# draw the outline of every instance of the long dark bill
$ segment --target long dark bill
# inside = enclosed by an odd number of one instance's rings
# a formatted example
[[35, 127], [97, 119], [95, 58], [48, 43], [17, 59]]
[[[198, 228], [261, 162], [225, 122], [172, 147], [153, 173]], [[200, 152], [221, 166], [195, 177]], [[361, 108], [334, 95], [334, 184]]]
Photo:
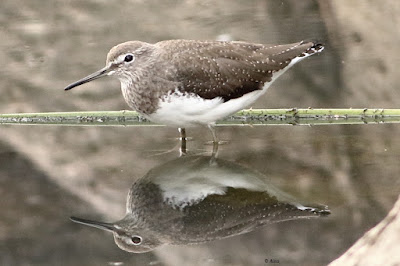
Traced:
[[113, 224], [109, 223], [101, 222], [90, 220], [74, 217], [70, 217], [70, 220], [77, 223], [93, 227], [104, 230], [112, 232], [114, 232], [116, 229]]
[[69, 90], [73, 88], [89, 82], [102, 77], [106, 76], [110, 70], [110, 68], [111, 67], [107, 66], [95, 72], [67, 86], [64, 90]]

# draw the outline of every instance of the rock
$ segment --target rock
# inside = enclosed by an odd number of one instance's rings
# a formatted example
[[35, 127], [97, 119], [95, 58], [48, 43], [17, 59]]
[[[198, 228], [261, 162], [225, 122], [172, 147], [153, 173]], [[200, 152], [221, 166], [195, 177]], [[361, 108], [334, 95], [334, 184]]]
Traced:
[[399, 240], [400, 232], [400, 196], [396, 203], [384, 220], [370, 230], [339, 258], [329, 264], [330, 266], [343, 265], [400, 265], [400, 244]]

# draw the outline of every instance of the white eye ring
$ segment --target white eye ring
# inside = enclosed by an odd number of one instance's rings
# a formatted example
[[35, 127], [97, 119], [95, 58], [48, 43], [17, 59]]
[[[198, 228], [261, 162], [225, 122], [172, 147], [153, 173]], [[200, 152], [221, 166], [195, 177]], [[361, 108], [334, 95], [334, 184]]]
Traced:
[[124, 62], [127, 63], [133, 62], [135, 59], [134, 55], [130, 53], [128, 55], [127, 53], [124, 57]]
[[131, 240], [133, 244], [134, 245], [140, 245], [142, 241], [142, 238], [139, 236], [133, 236], [132, 238], [131, 236]]

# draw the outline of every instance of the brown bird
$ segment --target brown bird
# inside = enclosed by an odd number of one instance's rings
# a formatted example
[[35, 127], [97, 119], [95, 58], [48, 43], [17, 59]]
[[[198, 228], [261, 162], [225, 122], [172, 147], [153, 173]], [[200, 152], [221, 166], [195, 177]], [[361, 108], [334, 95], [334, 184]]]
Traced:
[[229, 161], [206, 156], [184, 156], [153, 168], [143, 177], [134, 182], [128, 194], [125, 217], [118, 221], [111, 223], [102, 222], [74, 217], [70, 217], [72, 221], [111, 232], [117, 245], [125, 251], [138, 253], [147, 252], [165, 244], [174, 245], [188, 245], [209, 242], [250, 232], [268, 224], [293, 220], [318, 218], [327, 216], [331, 213], [327, 206], [318, 204], [304, 204], [273, 185], [266, 176], [254, 170]]
[[214, 143], [217, 139], [213, 127], [215, 122], [244, 108], [248, 107], [266, 92], [271, 83], [290, 67], [301, 60], [325, 49], [321, 43], [310, 41], [302, 41], [297, 43], [281, 45], [270, 45], [241, 42], [230, 42], [183, 40], [168, 40], [153, 44], [137, 41], [131, 41], [120, 44], [112, 48], [108, 54], [105, 67], [90, 75], [67, 86], [65, 91], [104, 76], [115, 76], [120, 80], [123, 97], [129, 106], [151, 121], [162, 124], [182, 128], [200, 125], [207, 125], [212, 131]]

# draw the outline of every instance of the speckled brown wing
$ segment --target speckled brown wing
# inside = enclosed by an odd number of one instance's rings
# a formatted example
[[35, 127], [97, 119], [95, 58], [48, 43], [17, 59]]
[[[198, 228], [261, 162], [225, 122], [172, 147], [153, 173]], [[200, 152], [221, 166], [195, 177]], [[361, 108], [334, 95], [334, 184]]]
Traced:
[[263, 225], [291, 220], [314, 218], [330, 215], [330, 211], [324, 206], [309, 207], [299, 208], [293, 203], [277, 201], [277, 198], [265, 192], [259, 191], [252, 191], [240, 188], [227, 187], [224, 195], [210, 195], [198, 204], [185, 208], [183, 211], [185, 215], [182, 219], [183, 226], [181, 230], [188, 239], [189, 235], [192, 242], [214, 240], [249, 232]]
[[273, 75], [287, 67], [294, 58], [308, 54], [314, 53], [323, 47], [322, 45], [314, 42], [302, 42], [284, 45], [277, 45], [273, 46], [258, 44], [252, 44], [241, 42], [195, 42], [188, 41], [177, 44], [181, 47], [175, 47], [175, 52], [171, 60], [176, 70], [169, 78], [178, 83], [178, 89], [183, 92], [187, 92], [196, 94], [206, 99], [212, 99], [220, 96], [225, 101], [238, 98], [250, 92], [262, 89], [265, 83], [272, 81]]

